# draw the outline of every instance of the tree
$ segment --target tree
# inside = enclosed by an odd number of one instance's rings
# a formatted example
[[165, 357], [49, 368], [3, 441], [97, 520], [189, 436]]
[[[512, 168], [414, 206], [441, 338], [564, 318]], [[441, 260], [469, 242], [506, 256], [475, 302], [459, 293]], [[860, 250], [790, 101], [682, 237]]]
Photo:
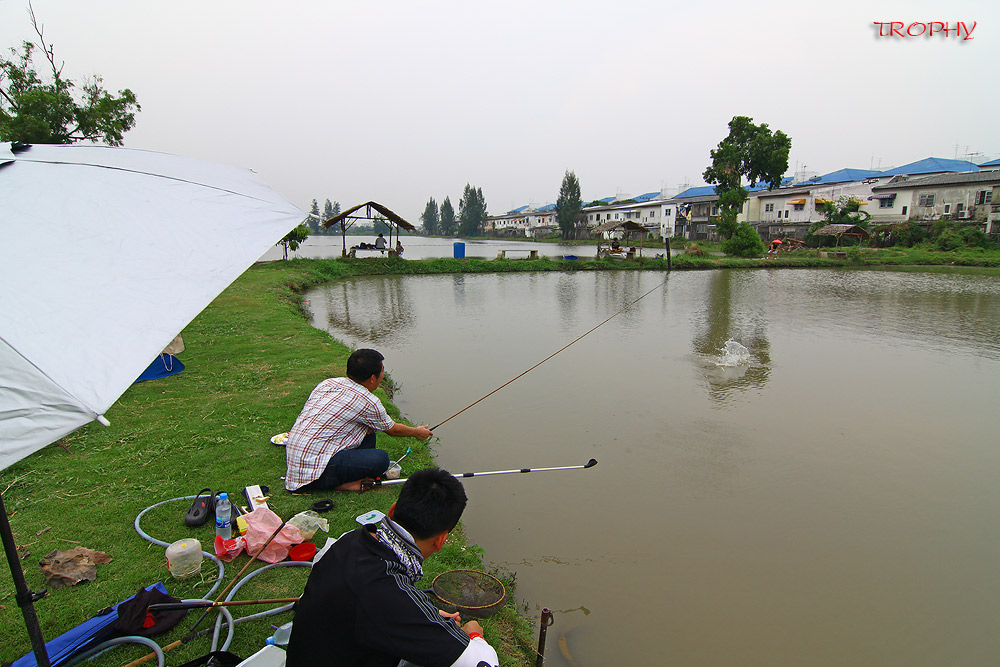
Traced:
[[457, 226], [454, 209], [450, 201], [450, 197], [446, 197], [442, 203], [440, 209], [440, 235], [450, 236], [455, 234]]
[[575, 234], [576, 221], [582, 211], [582, 204], [580, 183], [574, 172], [566, 170], [555, 206], [556, 217], [563, 239], [571, 239]]
[[473, 187], [467, 183], [459, 206], [459, 235], [465, 237], [472, 237], [481, 235], [484, 222], [487, 216], [487, 206], [481, 189]]
[[759, 182], [767, 183], [769, 191], [778, 187], [787, 168], [791, 141], [789, 137], [779, 130], [772, 133], [767, 124], [754, 125], [751, 118], [737, 115], [729, 122], [730, 134], [719, 143], [717, 148], [710, 151], [712, 163], [703, 174], [706, 183], [716, 184], [715, 190], [719, 197], [720, 218], [717, 224], [717, 230], [724, 239], [730, 239], [735, 232], [737, 217], [748, 197], [748, 192], [743, 186], [743, 178], [748, 179], [752, 187]]
[[322, 229], [321, 223], [324, 220], [320, 215], [319, 205], [316, 199], [313, 199], [312, 202], [309, 215], [306, 219], [306, 223], [311, 230], [315, 233], [320, 233]]
[[764, 244], [756, 230], [746, 222], [742, 221], [736, 226], [732, 235], [722, 243], [723, 251], [728, 255], [739, 257], [759, 257], [765, 249]]
[[[141, 110], [134, 93], [126, 88], [114, 96], [106, 92], [100, 75], [87, 79], [80, 85], [62, 76], [63, 63], [57, 64], [53, 45], [44, 41], [44, 28], [38, 22], [29, 1], [29, 14], [39, 42], [23, 41], [20, 52], [10, 47], [11, 59], [0, 59], [0, 140], [45, 144], [67, 144], [79, 141], [102, 141], [111, 146], [122, 146], [124, 133], [135, 127], [135, 113]], [[45, 54], [51, 73], [51, 81], [45, 81], [35, 71], [33, 55], [36, 48]]]
[[438, 206], [434, 198], [432, 196], [426, 204], [425, 209], [421, 217], [422, 225], [425, 233], [431, 235], [437, 234], [440, 221], [440, 216]]
[[294, 252], [299, 246], [309, 236], [309, 230], [305, 224], [300, 224], [293, 229], [282, 239], [276, 245], [283, 246], [283, 259], [287, 261], [289, 248]]
[[812, 224], [809, 231], [810, 236], [817, 230], [829, 224], [836, 224], [857, 225], [865, 229], [869, 228], [871, 215], [860, 209], [865, 204], [857, 198], [844, 196], [839, 198], [836, 202], [826, 201], [820, 204], [824, 214], [825, 219]]

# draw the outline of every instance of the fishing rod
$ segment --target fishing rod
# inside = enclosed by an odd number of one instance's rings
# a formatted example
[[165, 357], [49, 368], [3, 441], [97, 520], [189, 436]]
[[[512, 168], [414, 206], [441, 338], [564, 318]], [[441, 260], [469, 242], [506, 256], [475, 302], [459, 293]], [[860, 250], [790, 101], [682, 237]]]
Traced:
[[289, 598], [261, 599], [233, 601], [222, 601], [198, 600], [184, 601], [173, 603], [162, 603], [152, 604], [148, 606], [148, 611], [152, 612], [161, 611], [183, 610], [199, 608], [212, 608], [247, 605], [266, 604], [284, 604], [296, 602], [301, 598], [297, 597]]
[[[520, 469], [477, 472], [456, 473], [451, 476], [458, 478], [463, 478], [518, 473], [524, 473], [579, 469], [586, 469], [596, 466], [598, 461], [592, 457], [586, 464], [582, 465], [544, 468], [524, 468]], [[371, 481], [363, 481], [361, 484], [361, 490], [369, 489], [373, 487], [404, 483], [406, 482], [408, 478], [386, 480], [378, 479]]]
[[661, 284], [654, 287], [633, 301], [627, 304], [609, 317], [589, 330], [521, 373], [461, 410], [452, 415], [430, 430], [434, 431], [441, 426], [480, 402], [514, 382], [591, 333], [634, 305], [653, 292], [664, 286], [669, 278], [669, 273], [667, 277]]

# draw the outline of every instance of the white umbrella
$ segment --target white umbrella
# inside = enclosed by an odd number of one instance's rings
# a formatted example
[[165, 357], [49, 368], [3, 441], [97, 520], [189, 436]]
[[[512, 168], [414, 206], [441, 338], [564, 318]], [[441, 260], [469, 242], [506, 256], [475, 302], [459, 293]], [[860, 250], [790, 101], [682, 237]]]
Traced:
[[[26, 148], [0, 142], [0, 470], [93, 420], [105, 422], [104, 413], [183, 327], [260, 256], [299, 223], [306, 214], [271, 190], [250, 171], [157, 152], [95, 146], [33, 145]], [[18, 588], [18, 597], [31, 631], [30, 592]], [[6, 549], [9, 530], [0, 497], [0, 527]], [[8, 559], [17, 584], [21, 564], [8, 550]]]

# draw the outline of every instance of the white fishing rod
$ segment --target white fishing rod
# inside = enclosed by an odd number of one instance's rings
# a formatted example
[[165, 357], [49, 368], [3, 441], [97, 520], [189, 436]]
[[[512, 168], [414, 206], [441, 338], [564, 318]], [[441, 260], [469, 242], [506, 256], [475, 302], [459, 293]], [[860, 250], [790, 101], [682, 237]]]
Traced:
[[[586, 464], [582, 465], [544, 468], [526, 468], [510, 470], [487, 471], [481, 472], [469, 472], [452, 474], [453, 477], [462, 478], [507, 474], [579, 469], [586, 469], [596, 466], [598, 461], [592, 457]], [[379, 478], [373, 481], [363, 481], [360, 489], [364, 490], [378, 486], [405, 483], [408, 478], [392, 479], [383, 480]]]

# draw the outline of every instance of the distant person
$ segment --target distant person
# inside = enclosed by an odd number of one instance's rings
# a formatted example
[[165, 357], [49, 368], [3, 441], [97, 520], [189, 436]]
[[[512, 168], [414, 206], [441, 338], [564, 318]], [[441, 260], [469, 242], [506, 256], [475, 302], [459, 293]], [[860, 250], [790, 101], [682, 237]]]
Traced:
[[286, 440], [286, 489], [290, 491], [308, 491], [329, 489], [359, 492], [362, 480], [376, 478], [389, 468], [388, 453], [375, 447], [378, 430], [399, 437], [415, 437], [423, 441], [433, 435], [427, 425], [412, 427], [394, 422], [388, 415], [380, 400], [372, 394], [384, 377], [383, 356], [374, 349], [360, 349], [351, 354], [347, 362], [347, 377], [330, 378], [323, 381], [312, 391]]
[[404, 252], [404, 248], [399, 240], [400, 239], [397, 239], [396, 248], [396, 252], [397, 256], [401, 256]]
[[777, 257], [780, 251], [782, 241], [779, 239], [774, 239], [770, 244], [768, 252], [768, 256]]
[[611, 247], [611, 252], [621, 252], [622, 248], [618, 239], [617, 238], [612, 240]]
[[468, 498], [460, 481], [443, 469], [429, 468], [414, 472], [403, 486], [397, 500], [378, 524], [360, 528], [339, 538], [313, 567], [296, 608], [285, 663], [287, 667], [342, 666], [395, 667], [399, 665], [470, 667], [496, 667], [500, 664], [495, 650], [484, 640], [482, 626], [473, 619], [460, 628], [458, 615], [441, 613], [414, 584], [423, 576], [422, 561], [441, 550], [464, 511]]
[[375, 249], [382, 251], [386, 250], [387, 243], [382, 233], [379, 233], [377, 238], [375, 242]]

